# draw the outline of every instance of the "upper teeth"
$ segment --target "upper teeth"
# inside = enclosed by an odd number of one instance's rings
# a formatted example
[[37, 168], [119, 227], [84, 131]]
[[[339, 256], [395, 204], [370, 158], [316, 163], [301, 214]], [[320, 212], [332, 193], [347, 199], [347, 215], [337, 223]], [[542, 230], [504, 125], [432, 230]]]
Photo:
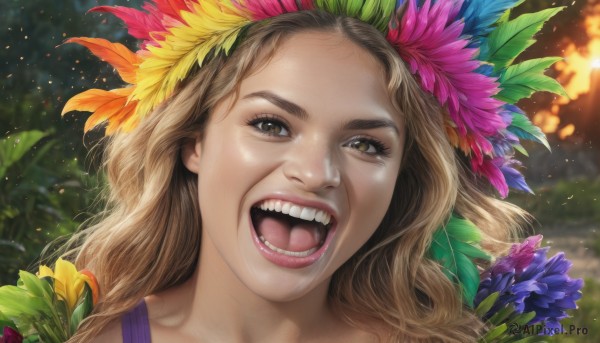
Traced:
[[259, 205], [260, 209], [265, 210], [279, 212], [293, 217], [298, 218], [305, 220], [310, 221], [314, 220], [321, 223], [325, 225], [329, 224], [332, 216], [325, 211], [310, 207], [305, 207], [292, 203], [279, 200], [266, 200]]

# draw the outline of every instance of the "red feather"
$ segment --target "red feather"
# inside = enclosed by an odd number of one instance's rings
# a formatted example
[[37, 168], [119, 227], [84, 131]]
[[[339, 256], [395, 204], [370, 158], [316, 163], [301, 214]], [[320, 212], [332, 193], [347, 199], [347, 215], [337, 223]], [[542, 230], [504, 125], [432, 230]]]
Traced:
[[166, 30], [165, 26], [163, 25], [161, 15], [156, 8], [150, 4], [146, 3], [143, 8], [148, 12], [121, 6], [100, 6], [92, 8], [89, 12], [96, 12], [109, 13], [114, 15], [118, 18], [122, 20], [127, 27], [130, 35], [136, 38], [149, 42], [154, 40], [151, 34], [153, 32], [165, 32]]
[[183, 19], [180, 13], [182, 10], [190, 11], [190, 7], [188, 7], [186, 0], [154, 0], [155, 3], [159, 11], [166, 15], [167, 15], [183, 23]]

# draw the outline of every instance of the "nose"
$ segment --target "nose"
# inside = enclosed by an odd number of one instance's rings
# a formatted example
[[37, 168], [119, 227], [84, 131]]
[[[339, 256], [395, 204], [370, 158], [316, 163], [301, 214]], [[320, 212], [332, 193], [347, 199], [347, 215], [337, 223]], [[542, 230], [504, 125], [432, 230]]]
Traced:
[[314, 192], [338, 187], [341, 181], [340, 173], [334, 154], [328, 146], [322, 142], [315, 141], [310, 144], [302, 144], [291, 151], [283, 168], [285, 177], [304, 190]]

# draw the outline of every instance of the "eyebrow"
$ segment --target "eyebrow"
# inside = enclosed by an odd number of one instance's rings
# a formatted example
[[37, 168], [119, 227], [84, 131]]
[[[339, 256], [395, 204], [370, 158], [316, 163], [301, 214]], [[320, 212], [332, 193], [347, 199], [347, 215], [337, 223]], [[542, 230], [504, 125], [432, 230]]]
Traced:
[[394, 130], [396, 134], [400, 135], [399, 129], [392, 120], [384, 119], [355, 119], [348, 122], [344, 125], [344, 129], [349, 130], [360, 130], [367, 129], [386, 128], [390, 128]]
[[[262, 98], [270, 102], [276, 106], [297, 117], [302, 120], [307, 120], [309, 116], [306, 110], [301, 107], [300, 106], [273, 93], [268, 91], [257, 91], [244, 96], [244, 99], [255, 98]], [[354, 119], [347, 122], [343, 125], [343, 129], [348, 130], [358, 130], [382, 128], [389, 128], [394, 130], [399, 136], [400, 132], [394, 121], [387, 119]]]
[[283, 98], [271, 92], [267, 91], [258, 91], [244, 96], [244, 99], [252, 98], [256, 97], [265, 99], [278, 107], [295, 116], [303, 120], [308, 120], [308, 113], [303, 108], [298, 105]]

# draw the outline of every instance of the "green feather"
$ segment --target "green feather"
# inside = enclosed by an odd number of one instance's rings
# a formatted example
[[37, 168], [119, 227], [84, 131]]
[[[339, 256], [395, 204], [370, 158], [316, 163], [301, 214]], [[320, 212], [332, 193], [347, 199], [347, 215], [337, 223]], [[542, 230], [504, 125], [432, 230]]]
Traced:
[[516, 144], [512, 145], [513, 148], [525, 156], [529, 157], [528, 153], [524, 147], [520, 144]]
[[512, 12], [512, 10], [522, 4], [525, 0], [520, 0], [513, 4], [513, 5], [511, 9], [506, 10], [502, 16], [500, 17], [496, 23], [499, 24], [507, 22], [510, 20], [510, 16]]
[[464, 302], [471, 308], [480, 282], [479, 273], [473, 259], [481, 259], [488, 260], [491, 258], [486, 253], [476, 246], [481, 239], [481, 234], [479, 230], [473, 223], [468, 220], [460, 218], [453, 214], [450, 218], [447, 224], [439, 229], [434, 233], [431, 245], [429, 249], [429, 256], [441, 265], [444, 273], [447, 277], [458, 285], [461, 290]]
[[497, 24], [502, 24], [508, 22], [510, 18], [511, 11], [510, 9], [506, 11], [505, 11], [503, 15], [498, 19]]
[[526, 115], [519, 113], [512, 112], [513, 117], [510, 126], [506, 129], [516, 135], [520, 138], [525, 139], [536, 141], [542, 144], [551, 152], [551, 149], [545, 135], [541, 130], [541, 129], [532, 123], [531, 122]]
[[548, 76], [544, 75], [546, 69], [561, 59], [560, 57], [546, 57], [548, 58], [532, 59], [509, 67], [502, 73], [499, 79], [502, 89], [495, 97], [507, 103], [515, 103], [521, 99], [530, 97], [534, 92], [541, 91], [546, 91], [558, 94], [564, 96], [568, 96], [562, 86], [554, 79]]
[[356, 18], [360, 12], [361, 9], [363, 5], [362, 1], [348, 1], [346, 10], [348, 16]]
[[318, 9], [322, 9], [333, 14], [344, 15], [351, 17], [357, 18], [375, 27], [382, 32], [386, 32], [391, 19], [395, 11], [396, 1], [392, 0], [369, 1], [365, 0], [351, 0], [347, 1], [339, 0], [315, 0], [315, 7]]
[[495, 30], [491, 32], [487, 39], [481, 47], [480, 52], [479, 59], [494, 64], [496, 73], [512, 63], [514, 59], [535, 42], [534, 36], [542, 27], [544, 23], [563, 9], [565, 7], [557, 7], [544, 10], [534, 13], [530, 13], [524, 14], [513, 20], [501, 23]]

